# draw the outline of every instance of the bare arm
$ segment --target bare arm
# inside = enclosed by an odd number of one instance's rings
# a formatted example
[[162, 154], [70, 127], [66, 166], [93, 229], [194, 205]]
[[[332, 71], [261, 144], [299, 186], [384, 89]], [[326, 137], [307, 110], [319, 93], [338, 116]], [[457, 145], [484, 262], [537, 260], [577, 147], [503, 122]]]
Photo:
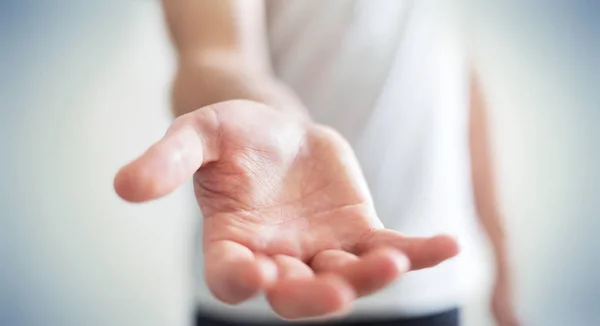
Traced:
[[348, 310], [356, 298], [379, 291], [408, 271], [432, 267], [456, 255], [459, 250], [454, 239], [444, 235], [414, 238], [382, 227], [357, 160], [349, 144], [331, 128], [297, 118], [308, 118], [299, 100], [272, 74], [266, 49], [263, 2], [256, 0], [164, 0], [166, 16], [179, 57], [179, 70], [173, 89], [175, 113], [179, 115], [162, 138], [135, 160], [122, 168], [115, 177], [114, 186], [120, 197], [131, 202], [143, 202], [165, 196], [192, 178], [196, 197], [203, 216], [203, 253], [206, 283], [215, 297], [225, 303], [238, 304], [262, 292], [275, 312], [288, 319], [319, 317]]
[[499, 326], [514, 326], [518, 324], [512, 304], [512, 284], [509, 257], [507, 250], [507, 241], [500, 208], [498, 204], [493, 163], [491, 158], [489, 122], [486, 112], [486, 105], [480, 82], [477, 75], [473, 73], [471, 81], [470, 143], [473, 187], [477, 214], [483, 227], [487, 234], [493, 248], [496, 270], [496, 279], [492, 301], [492, 309]]
[[486, 107], [479, 80], [475, 74], [473, 74], [471, 84], [471, 104], [470, 127], [470, 143], [471, 155], [472, 175], [476, 207], [478, 216], [492, 244], [495, 256], [497, 260], [497, 272], [503, 275], [507, 260], [505, 231], [501, 219], [501, 213], [497, 201], [496, 185], [494, 177], [494, 170], [493, 163], [491, 159], [488, 118], [486, 112]]
[[263, 103], [275, 108], [302, 118], [307, 118], [307, 113], [300, 101], [290, 89], [276, 78], [272, 71], [268, 49], [265, 21], [265, 8], [264, 1], [226, 0], [163, 0], [163, 6], [172, 39], [178, 54], [179, 69], [173, 85], [173, 107], [175, 115], [181, 115], [211, 104], [234, 99], [245, 99]]

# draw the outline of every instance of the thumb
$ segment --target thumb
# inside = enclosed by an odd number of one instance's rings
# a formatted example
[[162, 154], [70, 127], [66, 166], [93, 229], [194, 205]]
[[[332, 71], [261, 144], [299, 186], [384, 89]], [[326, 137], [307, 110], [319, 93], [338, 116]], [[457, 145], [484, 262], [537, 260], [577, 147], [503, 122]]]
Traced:
[[152, 146], [137, 159], [123, 167], [115, 176], [114, 185], [115, 190], [120, 197], [127, 201], [134, 202], [142, 202], [158, 198], [166, 195], [173, 191], [189, 179], [204, 164], [217, 160], [219, 155], [218, 142], [219, 121], [215, 110], [211, 105], [179, 117], [172, 124], [163, 138]]

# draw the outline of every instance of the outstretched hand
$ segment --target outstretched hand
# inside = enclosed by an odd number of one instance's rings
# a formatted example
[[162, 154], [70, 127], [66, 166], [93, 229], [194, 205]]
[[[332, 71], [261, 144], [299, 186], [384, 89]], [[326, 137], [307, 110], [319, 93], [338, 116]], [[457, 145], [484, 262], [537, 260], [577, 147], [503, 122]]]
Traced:
[[230, 304], [240, 303], [260, 292], [265, 292], [274, 311], [283, 317], [291, 319], [320, 316], [346, 310], [356, 298], [378, 291], [409, 270], [431, 267], [457, 254], [459, 248], [452, 238], [442, 235], [429, 238], [408, 237], [395, 231], [384, 229], [376, 214], [366, 183], [352, 150], [346, 141], [334, 131], [324, 126], [298, 121], [262, 104], [239, 100], [219, 103], [192, 112], [176, 119], [163, 138], [137, 159], [120, 170], [115, 179], [115, 189], [123, 199], [133, 202], [144, 202], [166, 195], [193, 177], [196, 197], [204, 217], [203, 248], [208, 286], [216, 298]]

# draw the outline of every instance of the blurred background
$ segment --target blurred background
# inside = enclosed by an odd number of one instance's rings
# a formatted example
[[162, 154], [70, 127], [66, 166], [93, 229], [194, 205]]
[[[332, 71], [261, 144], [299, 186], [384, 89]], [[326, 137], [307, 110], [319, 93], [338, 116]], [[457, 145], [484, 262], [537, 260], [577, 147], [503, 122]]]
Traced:
[[[161, 200], [143, 205], [130, 205], [119, 200], [112, 190], [112, 178], [117, 169], [162, 135], [169, 123], [169, 85], [174, 62], [158, 1], [128, 0], [78, 1], [0, 0], [0, 325], [187, 325], [193, 306], [193, 264], [194, 234], [198, 213], [188, 186]], [[498, 1], [466, 1], [465, 8], [474, 40], [473, 48], [482, 67], [493, 119], [495, 153], [516, 272], [518, 308], [526, 325], [600, 325], [600, 240], [596, 237], [600, 227], [600, 131], [600, 2], [592, 0]], [[492, 325], [487, 312], [486, 287], [468, 303], [464, 317], [466, 326]]]

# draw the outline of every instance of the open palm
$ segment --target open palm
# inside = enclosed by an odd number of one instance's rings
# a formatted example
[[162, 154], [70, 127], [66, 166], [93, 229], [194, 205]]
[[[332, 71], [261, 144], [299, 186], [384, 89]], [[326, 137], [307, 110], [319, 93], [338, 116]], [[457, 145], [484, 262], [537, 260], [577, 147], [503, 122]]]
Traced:
[[298, 121], [261, 104], [247, 101], [230, 101], [203, 108], [178, 118], [164, 137], [139, 158], [122, 169], [115, 179], [116, 192], [126, 200], [136, 202], [146, 201], [166, 195], [193, 176], [196, 197], [204, 216], [203, 245], [207, 282], [214, 295], [222, 301], [233, 304], [241, 302], [264, 290], [273, 309], [284, 318], [297, 318], [319, 316], [346, 309], [355, 298], [377, 291], [411, 269], [431, 267], [457, 253], [456, 243], [450, 237], [411, 238], [394, 231], [384, 229], [376, 214], [367, 186], [352, 150], [345, 140], [333, 130], [320, 125]]

